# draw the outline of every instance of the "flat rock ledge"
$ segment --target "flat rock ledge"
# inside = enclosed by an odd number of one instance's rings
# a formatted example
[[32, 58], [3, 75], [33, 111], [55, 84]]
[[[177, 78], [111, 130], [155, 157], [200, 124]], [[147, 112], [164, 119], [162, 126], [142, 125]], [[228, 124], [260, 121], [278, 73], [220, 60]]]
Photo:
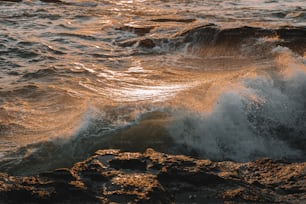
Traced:
[[213, 162], [209, 160], [201, 160], [181, 155], [168, 155], [148, 148], [145, 153], [122, 152], [118, 150], [100, 150], [86, 160], [75, 164], [71, 169], [63, 168], [33, 176], [12, 176], [5, 173], [0, 173], [0, 203], [102, 203], [306, 203], [306, 162], [300, 163], [288, 163], [264, 158], [253, 162], [239, 163], [226, 161], [222, 162]]

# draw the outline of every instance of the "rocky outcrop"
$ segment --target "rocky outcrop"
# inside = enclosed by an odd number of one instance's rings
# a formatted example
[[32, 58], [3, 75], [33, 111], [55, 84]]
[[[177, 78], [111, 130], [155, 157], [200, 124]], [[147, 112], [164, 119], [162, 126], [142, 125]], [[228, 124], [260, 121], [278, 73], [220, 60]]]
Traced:
[[0, 173], [0, 203], [122, 203], [223, 203], [227, 201], [231, 203], [301, 203], [306, 202], [306, 163], [287, 163], [264, 158], [253, 162], [243, 163], [238, 163], [226, 161], [222, 162], [214, 162], [207, 160], [200, 160], [181, 155], [168, 155], [148, 148], [145, 153], [120, 152], [119, 150], [100, 150], [83, 162], [76, 163], [71, 169], [63, 168], [33, 176], [11, 176], [5, 173]]

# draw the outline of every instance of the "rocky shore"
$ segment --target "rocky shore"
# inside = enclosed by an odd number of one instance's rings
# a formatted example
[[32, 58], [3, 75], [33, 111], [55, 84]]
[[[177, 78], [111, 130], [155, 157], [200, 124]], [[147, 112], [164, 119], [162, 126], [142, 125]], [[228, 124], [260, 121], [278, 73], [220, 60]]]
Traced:
[[239, 163], [227, 161], [219, 162], [213, 162], [209, 160], [201, 160], [182, 155], [168, 155], [148, 148], [145, 153], [122, 152], [118, 150], [100, 150], [86, 160], [75, 164], [71, 169], [63, 168], [33, 176], [12, 176], [5, 173], [0, 173], [0, 203], [129, 203], [247, 203], [301, 203], [306, 202], [306, 162], [300, 163], [287, 163], [283, 161], [276, 161], [265, 158], [245, 163]]

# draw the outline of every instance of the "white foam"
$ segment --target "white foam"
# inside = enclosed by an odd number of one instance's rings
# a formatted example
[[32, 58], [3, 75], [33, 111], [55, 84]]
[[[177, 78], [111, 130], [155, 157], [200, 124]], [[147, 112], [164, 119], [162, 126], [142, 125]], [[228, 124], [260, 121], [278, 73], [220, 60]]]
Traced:
[[[219, 160], [228, 159], [240, 161], [245, 161], [259, 157], [265, 156], [273, 158], [302, 158], [304, 153], [302, 149], [296, 147], [300, 142], [302, 145], [306, 138], [305, 110], [306, 98], [306, 72], [302, 69], [304, 65], [298, 58], [294, 58], [288, 49], [285, 50], [280, 47], [273, 51], [283, 55], [281, 60], [284, 60], [284, 52], [287, 56], [285, 62], [282, 66], [280, 72], [272, 73], [251, 78], [244, 78], [241, 82], [243, 88], [239, 88], [227, 91], [220, 96], [211, 113], [200, 113], [182, 112], [176, 113], [176, 119], [169, 125], [168, 129], [171, 136], [179, 143], [196, 150], [206, 157]], [[276, 56], [278, 61], [280, 56]], [[280, 66], [281, 62], [277, 61]], [[286, 74], [290, 71], [290, 75]]]

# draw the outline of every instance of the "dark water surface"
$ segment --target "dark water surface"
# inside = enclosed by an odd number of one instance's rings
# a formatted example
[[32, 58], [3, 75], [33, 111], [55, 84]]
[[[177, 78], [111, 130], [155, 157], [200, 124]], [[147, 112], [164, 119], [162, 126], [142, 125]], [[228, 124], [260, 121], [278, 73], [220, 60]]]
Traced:
[[147, 1], [143, 0], [125, 1], [64, 1], [60, 3], [46, 3], [26, 0], [18, 3], [0, 2], [0, 170], [18, 174], [29, 174], [69, 165], [86, 157], [99, 148], [119, 148], [132, 151], [142, 151], [149, 146], [168, 153], [183, 153], [216, 160], [249, 161], [263, 156], [277, 159], [306, 160], [306, 8], [305, 0], [265, 0], [199, 1], [191, 0]]

